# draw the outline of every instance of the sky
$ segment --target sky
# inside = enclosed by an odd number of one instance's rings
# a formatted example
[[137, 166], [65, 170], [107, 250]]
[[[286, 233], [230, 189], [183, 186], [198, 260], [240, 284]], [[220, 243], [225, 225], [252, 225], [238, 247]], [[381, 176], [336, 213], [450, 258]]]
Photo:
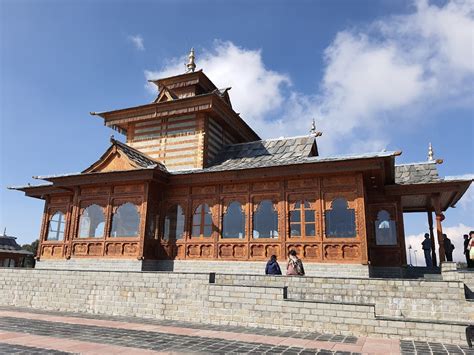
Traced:
[[[426, 161], [429, 141], [433, 145], [435, 157], [445, 160], [438, 168], [442, 176], [474, 176], [474, 2], [468, 1], [318, 0], [280, 1], [195, 1], [67, 0], [0, 0], [0, 229], [7, 228], [7, 234], [17, 236], [19, 243], [29, 243], [38, 237], [43, 207], [43, 201], [24, 197], [21, 192], [7, 190], [7, 186], [37, 183], [31, 176], [79, 172], [98, 159], [109, 145], [109, 135], [118, 133], [104, 126], [100, 118], [88, 115], [92, 111], [104, 111], [148, 103], [156, 97], [156, 89], [147, 85], [147, 79], [182, 73], [189, 48], [195, 47], [197, 67], [205, 72], [218, 87], [232, 87], [230, 94], [234, 109], [264, 138], [308, 134], [313, 117], [323, 135], [318, 141], [320, 155], [372, 152], [384, 149], [403, 151], [396, 163]], [[471, 187], [456, 208], [447, 211], [444, 227], [456, 246], [455, 257], [462, 259], [462, 234], [474, 229], [474, 191]], [[421, 236], [427, 229], [426, 214], [404, 214], [407, 244], [418, 250], [418, 263], [421, 263]]]

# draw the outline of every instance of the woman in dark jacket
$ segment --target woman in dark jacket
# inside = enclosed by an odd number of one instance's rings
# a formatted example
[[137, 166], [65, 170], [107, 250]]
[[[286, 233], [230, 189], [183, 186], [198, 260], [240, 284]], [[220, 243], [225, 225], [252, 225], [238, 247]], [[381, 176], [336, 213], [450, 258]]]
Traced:
[[265, 274], [270, 275], [280, 275], [282, 274], [281, 270], [277, 261], [277, 257], [274, 255], [272, 255], [270, 259], [267, 263], [265, 271]]

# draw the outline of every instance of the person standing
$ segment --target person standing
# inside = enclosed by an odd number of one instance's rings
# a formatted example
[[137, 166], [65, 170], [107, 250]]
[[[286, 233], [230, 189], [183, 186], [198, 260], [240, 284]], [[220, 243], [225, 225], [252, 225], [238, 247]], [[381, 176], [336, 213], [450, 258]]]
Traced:
[[278, 263], [276, 255], [271, 255], [271, 257], [269, 261], [267, 263], [265, 270], [265, 274], [268, 275], [282, 275], [282, 273]]
[[470, 258], [470, 244], [471, 238], [469, 235], [465, 234], [463, 235], [464, 241], [464, 252], [466, 260], [467, 267], [470, 268], [472, 267], [473, 262]]
[[451, 262], [453, 261], [453, 251], [455, 248], [451, 241], [447, 236], [446, 234], [443, 234], [443, 240], [446, 258], [446, 261]]
[[433, 267], [433, 264], [431, 255], [432, 243], [431, 245], [430, 235], [427, 233], [425, 233], [424, 238], [425, 238], [423, 242], [420, 244], [422, 244], [422, 248], [424, 252], [426, 267], [431, 268]]

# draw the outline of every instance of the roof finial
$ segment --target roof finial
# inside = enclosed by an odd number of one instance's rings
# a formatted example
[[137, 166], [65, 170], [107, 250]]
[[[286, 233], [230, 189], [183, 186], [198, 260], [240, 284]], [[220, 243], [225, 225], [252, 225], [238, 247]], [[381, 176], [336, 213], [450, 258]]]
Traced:
[[434, 162], [434, 155], [432, 145], [430, 141], [428, 151], [428, 161], [432, 162], [433, 160]]
[[114, 140], [114, 135], [112, 135], [114, 134], [110, 135], [110, 142], [113, 143], [114, 143], [115, 139]]
[[4, 229], [3, 236], [6, 236], [6, 228], [7, 230], [6, 226]]
[[195, 60], [194, 49], [195, 48], [191, 48], [190, 52], [188, 56], [188, 62], [186, 66], [187, 68], [187, 73], [195, 71], [196, 65], [194, 61]]
[[310, 131], [310, 135], [314, 136], [315, 134], [316, 136], [316, 133], [315, 120], [313, 117], [312, 122], [312, 123]]

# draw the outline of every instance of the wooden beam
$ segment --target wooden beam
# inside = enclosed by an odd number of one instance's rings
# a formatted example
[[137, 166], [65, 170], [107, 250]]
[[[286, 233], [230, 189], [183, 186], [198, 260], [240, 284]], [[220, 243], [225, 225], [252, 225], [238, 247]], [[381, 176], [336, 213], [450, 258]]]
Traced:
[[440, 194], [433, 194], [431, 197], [432, 204], [435, 211], [436, 217], [437, 233], [439, 249], [439, 259], [440, 263], [446, 260], [445, 254], [443, 237], [442, 222], [442, 213], [440, 201]]
[[430, 236], [432, 253], [432, 258], [433, 266], [437, 266], [437, 260], [435, 242], [433, 228], [433, 222], [432, 211], [427, 211]]

